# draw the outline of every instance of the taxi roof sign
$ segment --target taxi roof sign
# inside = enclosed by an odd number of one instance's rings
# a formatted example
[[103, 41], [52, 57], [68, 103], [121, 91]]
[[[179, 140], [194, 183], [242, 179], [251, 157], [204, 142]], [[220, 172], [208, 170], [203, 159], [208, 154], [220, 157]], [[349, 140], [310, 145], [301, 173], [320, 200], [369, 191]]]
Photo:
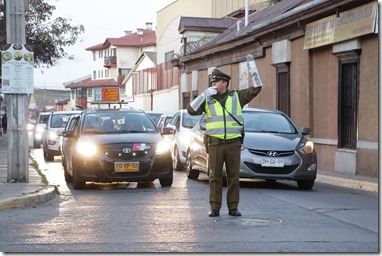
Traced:
[[116, 87], [108, 87], [104, 88], [94, 88], [94, 97], [93, 102], [96, 103], [104, 103], [119, 102], [120, 100], [120, 88]]

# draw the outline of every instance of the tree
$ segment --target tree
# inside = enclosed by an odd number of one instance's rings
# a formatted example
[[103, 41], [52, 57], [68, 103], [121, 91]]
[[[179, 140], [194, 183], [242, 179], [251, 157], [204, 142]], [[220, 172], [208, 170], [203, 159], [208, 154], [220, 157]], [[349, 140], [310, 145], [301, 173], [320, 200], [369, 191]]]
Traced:
[[[29, 9], [26, 13], [25, 17], [26, 23], [26, 45], [33, 48], [34, 56], [35, 66], [41, 68], [48, 68], [55, 65], [60, 59], [64, 58], [73, 59], [73, 56], [69, 56], [65, 51], [64, 48], [75, 44], [79, 41], [79, 37], [85, 30], [84, 26], [82, 25], [75, 26], [70, 24], [71, 19], [60, 17], [52, 19], [53, 11], [57, 8], [47, 2], [50, 0], [28, 0], [29, 4]], [[6, 46], [6, 31], [5, 0], [0, 2], [0, 44], [2, 50], [5, 44]]]

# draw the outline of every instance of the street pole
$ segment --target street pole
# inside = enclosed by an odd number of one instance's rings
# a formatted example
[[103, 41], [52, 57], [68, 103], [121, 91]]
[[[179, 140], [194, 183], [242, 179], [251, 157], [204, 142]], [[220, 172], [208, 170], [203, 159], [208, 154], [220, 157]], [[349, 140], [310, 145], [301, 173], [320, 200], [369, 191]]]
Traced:
[[[8, 135], [8, 155], [7, 178], [7, 182], [29, 182], [29, 176], [28, 153], [29, 149], [28, 142], [28, 135], [26, 127], [28, 105], [28, 94], [17, 94], [11, 93], [9, 94], [5, 94], [7, 110], [8, 122], [7, 137]], [[6, 0], [6, 26], [7, 44], [26, 44], [25, 29], [25, 11], [28, 6], [28, 0]]]

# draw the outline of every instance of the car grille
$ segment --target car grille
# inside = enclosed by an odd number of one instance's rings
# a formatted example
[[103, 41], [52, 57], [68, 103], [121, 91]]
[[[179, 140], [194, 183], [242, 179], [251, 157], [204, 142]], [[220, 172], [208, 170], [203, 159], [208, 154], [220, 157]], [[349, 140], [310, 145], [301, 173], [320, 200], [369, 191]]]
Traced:
[[281, 167], [263, 167], [259, 164], [256, 164], [248, 162], [244, 162], [245, 165], [251, 170], [257, 173], [268, 174], [283, 174], [283, 175], [292, 173], [299, 165], [292, 165]]
[[269, 156], [268, 154], [269, 152], [276, 153], [276, 155], [272, 155], [272, 157], [285, 157], [290, 156], [294, 154], [294, 151], [284, 151], [266, 150], [260, 150], [248, 149], [249, 152], [253, 154], [264, 156]]
[[124, 153], [122, 150], [127, 146], [131, 148], [132, 146], [133, 145], [129, 145], [123, 144], [125, 145], [117, 145], [119, 144], [111, 146], [101, 148], [101, 154], [103, 154], [110, 161], [122, 161], [120, 160], [127, 161], [136, 160], [144, 158], [145, 159], [152, 156], [154, 154], [154, 150], [150, 144], [151, 148], [146, 150], [138, 151], [132, 151], [128, 153]]

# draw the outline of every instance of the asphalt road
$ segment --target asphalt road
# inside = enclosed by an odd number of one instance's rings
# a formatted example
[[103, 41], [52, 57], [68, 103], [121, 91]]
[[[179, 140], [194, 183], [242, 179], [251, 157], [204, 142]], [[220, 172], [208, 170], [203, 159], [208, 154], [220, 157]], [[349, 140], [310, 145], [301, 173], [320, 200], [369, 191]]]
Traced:
[[202, 174], [199, 180], [188, 180], [184, 172], [174, 172], [174, 185], [169, 188], [162, 188], [158, 181], [143, 183], [98, 184], [88, 184], [86, 190], [74, 190], [71, 184], [65, 184], [60, 158], [56, 157], [54, 162], [45, 163], [42, 156], [42, 149], [33, 150], [41, 169], [51, 184], [56, 184], [61, 194], [47, 203], [31, 208], [0, 211], [0, 252], [122, 252], [196, 252], [200, 253], [217, 252], [233, 252], [237, 253], [252, 252], [340, 252], [344, 253], [357, 252], [379, 252], [378, 193], [339, 187], [316, 182], [312, 191], [299, 191], [295, 182], [282, 181], [272, 184], [261, 181], [241, 181], [241, 198], [239, 208], [244, 216], [231, 218], [224, 202], [220, 217], [214, 218], [208, 217], [208, 179]]

